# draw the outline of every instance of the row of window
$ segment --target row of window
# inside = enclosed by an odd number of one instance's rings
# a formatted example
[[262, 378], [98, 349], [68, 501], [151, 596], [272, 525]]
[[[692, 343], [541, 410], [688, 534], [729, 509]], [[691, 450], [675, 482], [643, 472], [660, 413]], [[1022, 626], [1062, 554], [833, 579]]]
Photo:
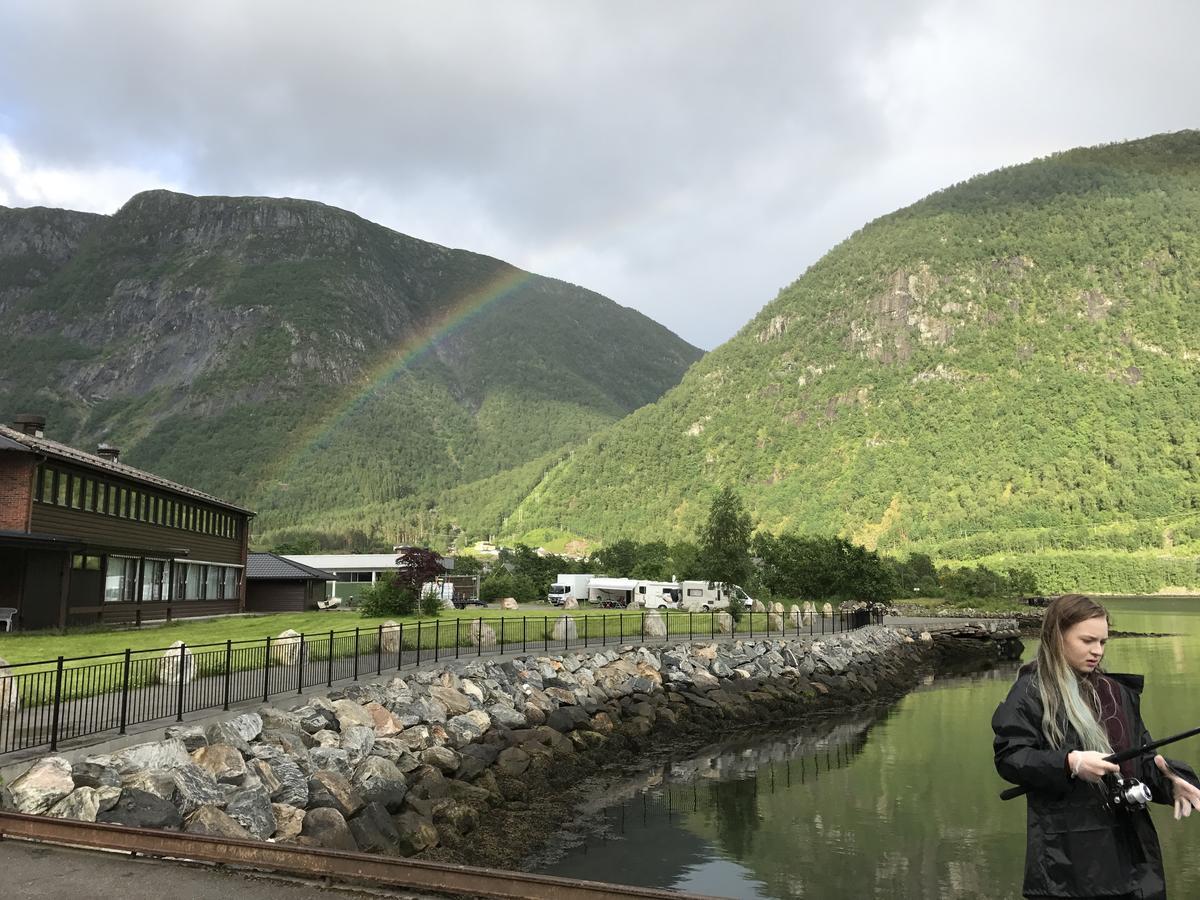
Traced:
[[113, 555], [104, 557], [76, 554], [73, 558], [73, 566], [77, 571], [104, 571], [104, 602], [143, 602], [220, 600], [235, 599], [240, 596], [241, 568], [233, 566]]
[[38, 467], [35, 499], [41, 503], [80, 510], [231, 539], [238, 538], [238, 517], [207, 507], [140, 489], [107, 482], [92, 476], [59, 469], [44, 464]]

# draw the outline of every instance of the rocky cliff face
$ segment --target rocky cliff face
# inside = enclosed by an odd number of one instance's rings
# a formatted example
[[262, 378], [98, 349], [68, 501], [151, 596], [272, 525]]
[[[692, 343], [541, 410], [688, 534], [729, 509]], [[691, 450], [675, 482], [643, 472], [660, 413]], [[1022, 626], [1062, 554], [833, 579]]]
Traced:
[[[421, 494], [419, 503], [430, 509], [439, 491], [502, 472], [588, 435], [594, 428], [654, 399], [675, 382], [700, 353], [657, 324], [592, 292], [515, 269], [499, 260], [419, 241], [335, 208], [304, 200], [191, 196], [154, 190], [135, 196], [110, 218], [46, 210], [8, 210], [0, 219], [0, 330], [9, 335], [0, 364], [0, 405], [7, 415], [26, 409], [48, 412], [55, 437], [85, 446], [101, 438], [126, 445], [131, 461], [237, 499], [262, 498], [287, 523], [299, 497], [278, 493], [341, 464], [299, 440], [349, 424], [370, 440], [338, 435], [339, 450], [391, 483], [402, 468], [404, 489], [372, 490], [363, 478], [341, 475], [337, 495], [326, 499], [350, 510], [369, 500]], [[282, 472], [299, 461], [305, 472]], [[535, 435], [517, 445], [515, 435]]]

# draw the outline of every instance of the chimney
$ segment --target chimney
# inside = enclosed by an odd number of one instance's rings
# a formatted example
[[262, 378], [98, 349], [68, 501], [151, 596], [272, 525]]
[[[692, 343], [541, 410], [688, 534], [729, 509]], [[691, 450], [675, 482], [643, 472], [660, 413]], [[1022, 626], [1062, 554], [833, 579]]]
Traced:
[[119, 448], [102, 442], [97, 449], [97, 454], [106, 460], [113, 462], [117, 462], [119, 457], [120, 452]]
[[26, 413], [14, 415], [13, 425], [14, 429], [27, 435], [39, 438], [44, 437], [44, 431], [46, 420], [44, 416]]

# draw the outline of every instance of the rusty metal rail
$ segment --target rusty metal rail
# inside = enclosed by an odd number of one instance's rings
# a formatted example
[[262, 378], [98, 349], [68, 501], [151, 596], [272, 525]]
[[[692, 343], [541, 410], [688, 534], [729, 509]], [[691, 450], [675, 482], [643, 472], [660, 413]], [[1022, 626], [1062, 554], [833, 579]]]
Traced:
[[660, 898], [664, 900], [712, 900], [704, 895], [482, 868], [254, 841], [226, 839], [100, 823], [92, 823], [0, 811], [0, 838], [121, 852], [162, 859], [201, 862], [261, 872], [308, 878], [324, 878], [349, 885], [417, 889], [446, 894], [518, 900], [596, 900], [600, 898]]

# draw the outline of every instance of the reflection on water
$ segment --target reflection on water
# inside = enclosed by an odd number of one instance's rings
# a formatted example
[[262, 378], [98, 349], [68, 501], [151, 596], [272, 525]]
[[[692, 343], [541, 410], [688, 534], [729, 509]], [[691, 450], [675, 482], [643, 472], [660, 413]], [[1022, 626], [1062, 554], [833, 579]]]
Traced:
[[[1016, 662], [983, 673], [929, 679], [894, 706], [812, 724], [789, 732], [727, 742], [634, 774], [583, 809], [577, 844], [543, 872], [736, 897], [1018, 898], [1024, 852], [1024, 802], [999, 802], [1000, 781], [992, 768], [990, 718], [1015, 676]], [[1114, 626], [1126, 631], [1171, 632], [1169, 638], [1123, 638], [1112, 641], [1106, 663], [1111, 671], [1144, 671], [1149, 682], [1143, 709], [1152, 732], [1162, 735], [1200, 724], [1189, 683], [1200, 640], [1200, 600], [1114, 600]], [[1155, 811], [1173, 897], [1200, 883], [1200, 822], [1175, 823], [1167, 809]], [[1176, 755], [1200, 761], [1199, 743], [1181, 746]]]

